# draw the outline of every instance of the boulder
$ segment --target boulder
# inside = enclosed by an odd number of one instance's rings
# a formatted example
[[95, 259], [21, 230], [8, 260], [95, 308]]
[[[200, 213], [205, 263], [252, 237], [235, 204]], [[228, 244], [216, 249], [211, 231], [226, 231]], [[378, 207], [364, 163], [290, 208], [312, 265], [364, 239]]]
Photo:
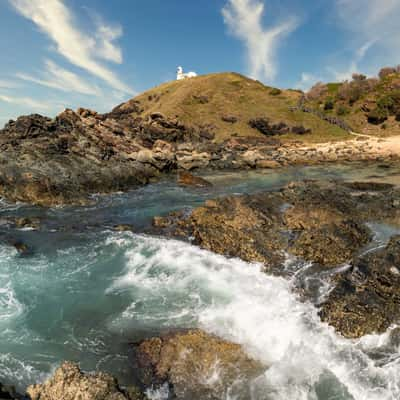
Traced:
[[146, 387], [158, 386], [168, 383], [170, 390], [170, 397], [179, 400], [190, 400], [194, 399], [215, 400], [230, 398], [234, 398], [238, 400], [246, 400], [251, 397], [250, 388], [251, 381], [266, 370], [262, 365], [245, 354], [240, 345], [229, 342], [199, 330], [191, 330], [189, 331], [148, 339], [135, 346], [135, 363], [141, 373], [140, 379]]
[[31, 400], [124, 400], [137, 400], [134, 398], [131, 399], [125, 391], [120, 388], [115, 378], [105, 373], [87, 374], [83, 373], [76, 364], [66, 362], [60, 366], [49, 380], [42, 384], [33, 385], [27, 388], [27, 393]]

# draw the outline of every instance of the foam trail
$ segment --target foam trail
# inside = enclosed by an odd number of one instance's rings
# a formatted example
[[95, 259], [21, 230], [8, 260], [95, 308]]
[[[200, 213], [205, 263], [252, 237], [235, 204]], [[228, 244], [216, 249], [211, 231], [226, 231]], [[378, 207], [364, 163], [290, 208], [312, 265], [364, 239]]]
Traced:
[[[172, 321], [173, 326], [189, 324], [199, 326], [207, 331], [243, 345], [248, 353], [267, 365], [265, 374], [253, 382], [253, 400], [315, 400], [338, 399], [373, 400], [394, 400], [400, 398], [400, 362], [379, 363], [370, 356], [372, 350], [378, 350], [387, 339], [385, 335], [354, 341], [341, 338], [330, 327], [321, 323], [314, 305], [300, 302], [293, 292], [292, 283], [284, 278], [274, 277], [261, 272], [259, 265], [246, 263], [236, 259], [229, 259], [178, 241], [139, 236], [129, 241], [126, 236], [124, 240], [113, 238], [119, 246], [126, 247], [126, 269], [108, 290], [109, 294], [130, 290], [137, 295], [138, 291], [143, 302], [157, 307], [152, 315], [162, 323], [168, 324], [169, 316], [180, 313], [185, 316]], [[138, 306], [132, 302], [131, 312], [126, 311], [111, 323], [114, 327], [140, 317]]]

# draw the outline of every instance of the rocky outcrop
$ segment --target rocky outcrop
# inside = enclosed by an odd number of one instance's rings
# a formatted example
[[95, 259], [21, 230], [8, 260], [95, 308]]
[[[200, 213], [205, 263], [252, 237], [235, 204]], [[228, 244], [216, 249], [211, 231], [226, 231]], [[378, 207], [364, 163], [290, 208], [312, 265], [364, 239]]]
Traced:
[[131, 389], [132, 397], [125, 391], [120, 388], [115, 378], [105, 373], [89, 374], [83, 374], [76, 364], [65, 362], [61, 367], [57, 369], [54, 375], [46, 383], [30, 386], [27, 390], [27, 394], [31, 400], [108, 400], [145, 400], [139, 391]]
[[238, 345], [208, 334], [199, 330], [193, 330], [149, 339], [135, 346], [135, 363], [141, 373], [141, 380], [146, 387], [157, 386], [167, 383], [169, 385], [171, 398], [182, 400], [196, 399], [215, 400], [226, 398], [229, 392], [235, 399], [241, 400], [250, 399], [249, 383], [266, 369], [258, 362], [248, 357]]
[[[365, 222], [378, 219], [399, 218], [400, 209], [396, 199], [400, 197], [400, 193], [391, 186], [383, 187], [374, 183], [356, 185], [354, 189], [346, 183], [310, 181], [290, 184], [279, 192], [260, 193], [247, 196], [233, 196], [209, 201], [190, 212], [175, 212], [164, 217], [156, 217], [153, 224], [155, 232], [175, 237], [190, 239], [193, 243], [211, 251], [233, 257], [239, 257], [246, 261], [263, 263], [267, 269], [281, 268], [285, 257], [284, 253], [288, 252], [301, 258], [327, 267], [349, 262], [370, 239], [370, 231]], [[368, 186], [370, 191], [364, 191]]]
[[221, 142], [215, 141], [214, 126], [189, 126], [174, 118], [168, 118], [160, 112], [153, 112], [144, 116], [139, 102], [132, 100], [117, 107], [108, 114], [100, 114], [88, 109], [66, 110], [53, 119], [37, 115], [24, 116], [8, 123], [0, 133], [0, 196], [12, 201], [20, 201], [46, 206], [66, 204], [85, 204], [90, 202], [89, 195], [95, 193], [105, 193], [121, 191], [147, 183], [171, 171], [192, 171], [197, 169], [226, 170], [261, 168], [278, 168], [282, 166], [297, 164], [312, 164], [323, 162], [367, 160], [379, 158], [364, 142], [350, 145], [342, 143], [328, 151], [322, 151], [317, 147], [303, 146], [299, 143], [282, 144], [280, 140], [271, 136], [292, 132], [303, 134], [308, 131], [301, 126], [289, 126], [284, 123], [272, 124], [266, 119], [251, 120], [251, 126], [265, 134], [246, 137], [237, 137], [233, 134]]
[[332, 325], [343, 335], [350, 338], [356, 338], [368, 334], [385, 332], [389, 326], [400, 322], [400, 236], [395, 236], [384, 249], [377, 250], [364, 256], [352, 263], [351, 268], [339, 278], [338, 282], [321, 308], [320, 313], [322, 320]]

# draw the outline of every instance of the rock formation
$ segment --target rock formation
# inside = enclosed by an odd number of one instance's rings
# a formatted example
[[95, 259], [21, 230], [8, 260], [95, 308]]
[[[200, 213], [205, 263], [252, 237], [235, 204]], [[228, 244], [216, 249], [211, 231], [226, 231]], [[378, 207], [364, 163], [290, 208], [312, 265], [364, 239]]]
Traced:
[[105, 373], [87, 374], [82, 373], [76, 364], [65, 362], [55, 373], [49, 380], [44, 383], [30, 386], [27, 390], [27, 394], [30, 400], [125, 400], [144, 400], [144, 397], [136, 390], [130, 390], [132, 397], [124, 390], [120, 388], [115, 378]]
[[266, 369], [261, 364], [249, 358], [243, 351], [240, 346], [226, 341], [198, 330], [192, 330], [185, 332], [177, 333], [145, 340], [136, 346], [135, 353], [135, 362], [141, 372], [141, 381], [147, 386], [169, 384], [171, 398], [182, 400], [196, 399], [217, 400], [226, 398], [229, 392], [238, 400], [250, 399], [250, 388], [249, 383]]

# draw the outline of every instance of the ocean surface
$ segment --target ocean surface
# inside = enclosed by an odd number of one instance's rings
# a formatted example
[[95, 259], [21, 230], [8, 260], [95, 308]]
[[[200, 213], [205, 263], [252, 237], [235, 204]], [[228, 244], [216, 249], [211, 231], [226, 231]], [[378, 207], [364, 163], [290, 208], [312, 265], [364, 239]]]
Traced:
[[[93, 197], [94, 202], [92, 206], [45, 209], [23, 205], [0, 204], [0, 382], [15, 384], [22, 392], [29, 384], [41, 381], [48, 377], [63, 360], [77, 361], [85, 371], [100, 370], [112, 373], [123, 384], [131, 382], [134, 374], [129, 358], [131, 342], [175, 328], [197, 327], [243, 345], [245, 351], [266, 365], [264, 374], [249, 384], [252, 389], [252, 400], [395, 400], [400, 398], [400, 343], [390, 339], [390, 331], [382, 335], [371, 335], [358, 340], [343, 339], [319, 320], [316, 306], [330, 290], [329, 274], [289, 257], [285, 265], [286, 274], [282, 278], [262, 273], [259, 265], [226, 258], [178, 241], [127, 232], [116, 232], [111, 228], [118, 224], [133, 224], [138, 232], [150, 225], [153, 216], [184, 208], [189, 209], [199, 205], [207, 198], [276, 189], [293, 180], [312, 179], [369, 180], [400, 183], [400, 168], [375, 165], [365, 166], [341, 166], [290, 168], [277, 171], [222, 173], [206, 176], [215, 186], [206, 190], [178, 187], [172, 178], [127, 193]], [[10, 229], [5, 219], [15, 216], [36, 216], [42, 219], [40, 231]], [[400, 232], [399, 227], [370, 223], [375, 234], [374, 243], [366, 250], [383, 245], [392, 234]], [[302, 302], [294, 288], [299, 285], [310, 290], [312, 301]], [[29, 253], [21, 256], [11, 244], [12, 240], [27, 243]], [[162, 390], [152, 393], [152, 399], [168, 398]], [[232, 393], [226, 399], [233, 400], [236, 396]]]

